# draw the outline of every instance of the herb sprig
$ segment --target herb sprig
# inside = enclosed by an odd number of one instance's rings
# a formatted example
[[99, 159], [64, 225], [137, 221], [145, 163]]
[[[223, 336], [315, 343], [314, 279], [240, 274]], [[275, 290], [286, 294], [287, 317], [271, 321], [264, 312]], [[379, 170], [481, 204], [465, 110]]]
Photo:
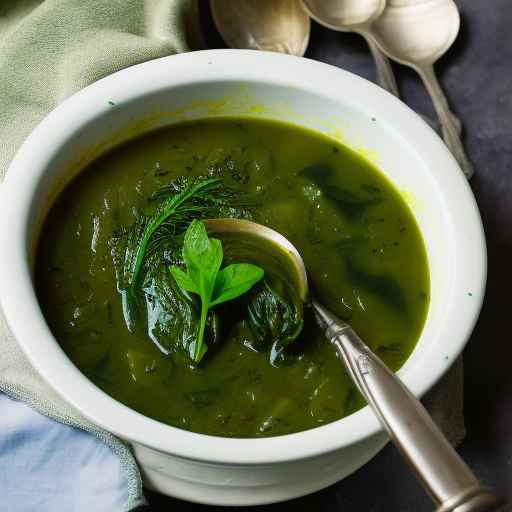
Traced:
[[156, 192], [151, 198], [153, 203], [157, 203], [156, 211], [150, 215], [138, 213], [135, 221], [130, 227], [122, 228], [112, 240], [112, 254], [116, 271], [119, 292], [122, 298], [125, 323], [130, 331], [134, 331], [137, 315], [137, 297], [140, 287], [141, 275], [148, 255], [155, 252], [161, 245], [165, 245], [171, 240], [182, 233], [193, 219], [219, 215], [223, 210], [243, 206], [244, 198], [237, 199], [232, 191], [223, 186], [223, 179], [199, 177], [192, 181], [176, 182]]
[[218, 179], [209, 179], [202, 181], [197, 181], [179, 193], [168, 198], [162, 203], [158, 209], [156, 214], [149, 219], [144, 228], [142, 236], [133, 256], [133, 261], [132, 284], [137, 281], [145, 254], [150, 240], [157, 229], [172, 215], [176, 215], [177, 211], [186, 218], [191, 214], [198, 215], [206, 205], [191, 204], [187, 204], [188, 201], [196, 196], [202, 191], [206, 191], [222, 181]]
[[201, 312], [199, 329], [193, 352], [195, 363], [199, 362], [207, 351], [207, 347], [204, 341], [204, 333], [208, 312], [212, 307], [236, 298], [248, 291], [255, 284], [263, 278], [264, 272], [262, 268], [248, 263], [239, 263], [231, 264], [220, 270], [223, 258], [222, 244], [220, 240], [208, 237], [204, 223], [195, 219], [189, 226], [184, 236], [183, 257], [188, 272], [184, 272], [179, 266], [171, 266], [170, 271], [177, 283], [184, 290], [199, 295], [201, 302]]

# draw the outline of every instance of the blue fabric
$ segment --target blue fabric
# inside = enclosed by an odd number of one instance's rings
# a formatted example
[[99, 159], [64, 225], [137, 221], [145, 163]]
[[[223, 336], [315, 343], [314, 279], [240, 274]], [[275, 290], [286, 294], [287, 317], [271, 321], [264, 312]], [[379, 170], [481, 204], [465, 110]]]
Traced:
[[20, 402], [0, 393], [0, 512], [110, 512], [123, 510], [127, 497], [127, 483], [118, 458], [109, 447], [92, 435], [76, 428], [64, 425], [42, 415]]

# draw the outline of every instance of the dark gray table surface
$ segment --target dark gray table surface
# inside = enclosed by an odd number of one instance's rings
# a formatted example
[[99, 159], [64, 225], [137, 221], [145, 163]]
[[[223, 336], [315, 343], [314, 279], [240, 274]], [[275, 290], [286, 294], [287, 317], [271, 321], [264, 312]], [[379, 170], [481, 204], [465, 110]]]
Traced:
[[[439, 76], [453, 109], [461, 119], [465, 128], [465, 145], [477, 172], [471, 183], [480, 208], [487, 236], [489, 265], [486, 299], [478, 324], [464, 354], [465, 370], [465, 415], [468, 434], [460, 449], [461, 455], [484, 481], [494, 486], [512, 502], [512, 337], [509, 329], [512, 312], [512, 2], [508, 0], [466, 0], [460, 4], [462, 13], [461, 33], [452, 48], [436, 67]], [[362, 469], [341, 482], [307, 497], [278, 504], [251, 508], [256, 512], [292, 511], [311, 509], [316, 511], [373, 512], [420, 512], [434, 510], [432, 505], [393, 447], [389, 445]], [[374, 67], [364, 40], [357, 35], [332, 32], [313, 23], [310, 46], [305, 56], [347, 69], [371, 80], [375, 79]], [[435, 117], [432, 106], [423, 87], [413, 72], [401, 66], [394, 66], [402, 97], [415, 111]], [[148, 494], [151, 510], [193, 512], [201, 510], [220, 511], [223, 507], [208, 507], [179, 501], [155, 494]], [[212, 25], [210, 14], [205, 10], [201, 16], [208, 44], [212, 48], [225, 46]]]

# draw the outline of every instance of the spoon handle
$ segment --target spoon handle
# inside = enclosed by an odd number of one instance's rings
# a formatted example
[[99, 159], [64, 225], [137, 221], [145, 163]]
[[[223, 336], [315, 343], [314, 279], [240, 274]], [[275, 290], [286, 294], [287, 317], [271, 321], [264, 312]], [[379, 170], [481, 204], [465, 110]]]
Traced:
[[[380, 86], [392, 94], [399, 98], [400, 97], [395, 77], [390, 59], [381, 51], [370, 32], [360, 32], [367, 42], [375, 62], [377, 71], [377, 81]], [[439, 127], [437, 122], [429, 117], [420, 114], [423, 119], [429, 124], [434, 131], [439, 132]], [[454, 115], [454, 121], [457, 127], [458, 132], [460, 133], [460, 121]]]
[[392, 94], [398, 97], [399, 93], [396, 81], [390, 61], [386, 55], [378, 48], [372, 37], [365, 33], [361, 33], [366, 40], [375, 62], [377, 73], [377, 81], [380, 86]]
[[324, 330], [326, 336], [336, 348], [350, 375], [399, 450], [435, 503], [439, 506], [438, 512], [481, 512], [495, 510], [500, 503], [491, 489], [481, 485], [472, 472], [445, 438], [422, 405], [402, 383], [398, 377], [369, 349], [350, 326], [333, 315], [313, 300], [313, 307], [318, 321]]
[[431, 97], [442, 127], [443, 139], [461, 167], [462, 171], [468, 179], [472, 177], [474, 171], [473, 167], [466, 154], [460, 137], [461, 129], [461, 125], [460, 121], [450, 109], [446, 98], [436, 76], [433, 66], [429, 65], [417, 67], [417, 70], [427, 90]]

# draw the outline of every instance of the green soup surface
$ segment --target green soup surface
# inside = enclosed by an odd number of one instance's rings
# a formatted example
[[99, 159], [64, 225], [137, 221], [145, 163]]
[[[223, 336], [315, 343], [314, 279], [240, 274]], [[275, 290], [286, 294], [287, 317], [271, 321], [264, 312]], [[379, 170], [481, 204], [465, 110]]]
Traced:
[[[391, 369], [398, 370], [413, 350], [425, 321], [429, 303], [429, 276], [425, 247], [414, 217], [399, 193], [373, 165], [356, 153], [329, 137], [290, 124], [250, 118], [220, 118], [181, 123], [131, 140], [97, 159], [67, 186], [50, 211], [42, 231], [36, 262], [35, 277], [39, 299], [49, 326], [69, 358], [93, 382], [112, 397], [147, 416], [176, 427], [207, 434], [232, 437], [254, 437], [279, 435], [308, 429], [337, 420], [365, 405], [332, 348], [316, 325], [309, 309], [305, 308], [302, 334], [286, 349], [290, 357], [282, 364], [272, 364], [267, 350], [256, 350], [244, 329], [231, 328], [222, 333], [221, 339], [197, 366], [166, 352], [151, 339], [146, 321], [130, 332], [126, 325], [113, 262], [111, 241], [117, 230], [134, 222], [138, 212], [147, 208], [150, 195], [180, 177], [215, 176], [223, 178], [225, 186], [251, 196], [250, 218], [283, 233], [302, 254], [314, 293], [323, 304], [350, 324]], [[227, 326], [239, 306], [229, 303], [219, 308], [218, 315]]]

